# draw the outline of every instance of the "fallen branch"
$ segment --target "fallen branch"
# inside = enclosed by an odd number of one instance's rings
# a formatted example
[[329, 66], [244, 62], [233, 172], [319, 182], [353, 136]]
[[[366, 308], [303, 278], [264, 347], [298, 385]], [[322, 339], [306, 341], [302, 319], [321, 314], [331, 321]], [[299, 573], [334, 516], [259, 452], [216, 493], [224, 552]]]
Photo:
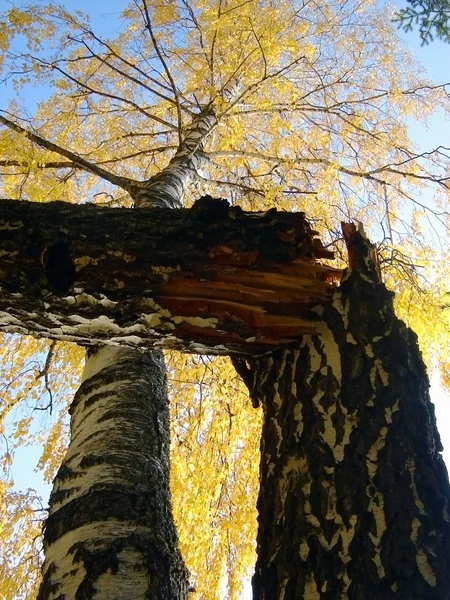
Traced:
[[318, 260], [334, 256], [324, 248], [302, 213], [279, 212], [274, 209], [264, 212], [246, 212], [223, 201], [206, 197], [197, 202], [192, 209], [144, 209], [137, 211], [60, 203], [43, 204], [5, 200], [0, 202], [0, 328], [7, 331], [90, 345], [101, 343], [121, 344], [134, 347], [170, 347], [198, 353], [236, 354], [255, 354], [266, 352], [275, 345], [288, 344], [315, 329], [312, 306], [325, 301], [342, 273]]

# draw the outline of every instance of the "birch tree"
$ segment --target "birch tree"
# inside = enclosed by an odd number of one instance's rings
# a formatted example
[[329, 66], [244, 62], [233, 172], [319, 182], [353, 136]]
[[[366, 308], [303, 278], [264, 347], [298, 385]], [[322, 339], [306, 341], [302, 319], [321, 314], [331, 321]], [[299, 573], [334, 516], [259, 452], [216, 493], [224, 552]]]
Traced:
[[[423, 153], [409, 144], [405, 117], [425, 118], [437, 106], [449, 110], [445, 86], [433, 86], [412, 67], [412, 61], [397, 44], [389, 24], [371, 6], [302, 3], [187, 3], [134, 3], [122, 11], [120, 31], [111, 39], [95, 32], [87, 17], [50, 4], [9, 9], [1, 31], [5, 78], [19, 90], [28, 84], [49, 85], [56, 90], [29, 117], [16, 100], [2, 110], [2, 196], [38, 201], [69, 200], [139, 208], [154, 206], [180, 207], [203, 193], [226, 197], [246, 208], [306, 210], [330, 241], [338, 237], [336, 223], [341, 218], [358, 220], [385, 234], [385, 259], [388, 277], [398, 292], [399, 306], [440, 306], [438, 278], [419, 292], [409, 254], [432, 257], [431, 243], [419, 230], [424, 218], [436, 217], [445, 228], [447, 215], [437, 208], [447, 193], [448, 158], [442, 146]], [[190, 582], [202, 597], [235, 598], [253, 559], [254, 520], [253, 509], [256, 493], [258, 420], [229, 363], [171, 355], [168, 368], [172, 376], [172, 491], [182, 553], [192, 574]], [[76, 348], [50, 343], [44, 362], [35, 341], [7, 339], [4, 364], [15, 362], [16, 381], [5, 368], [6, 408], [17, 415], [11, 436], [13, 445], [33, 437], [32, 418], [20, 410], [19, 400], [28, 398], [31, 409], [49, 404], [59, 413], [46, 440], [40, 464], [50, 480], [65, 451], [64, 416], [80, 356]], [[92, 353], [75, 406], [82, 406], [101, 365], [107, 378], [113, 369], [118, 378], [114, 388], [129, 394], [125, 380], [144, 382], [143, 372], [160, 368], [160, 357], [153, 352], [146, 367], [140, 353], [105, 348]], [[440, 312], [434, 332], [424, 331], [423, 344], [446, 366], [446, 350], [441, 333], [447, 322]], [[179, 581], [166, 597], [184, 597], [188, 584], [180, 558], [175, 559]], [[54, 487], [70, 501], [73, 487], [62, 482], [72, 459], [70, 449]], [[435, 208], [421, 204], [419, 193], [428, 185], [435, 186]], [[80, 498], [90, 489], [96, 465], [89, 465], [77, 475], [85, 477]], [[26, 592], [29, 562], [21, 561], [16, 581]], [[166, 438], [164, 456], [157, 457], [157, 475], [168, 468]], [[68, 379], [56, 384], [56, 371], [68, 363]], [[14, 586], [11, 573], [5, 570], [5, 585]], [[24, 498], [17, 498], [16, 506], [30, 510]], [[47, 393], [41, 401], [35, 379]], [[167, 417], [158, 425], [167, 433]], [[105, 576], [106, 591], [115, 583]], [[166, 532], [173, 548], [174, 531]], [[117, 483], [117, 472], [105, 476]], [[78, 426], [73, 415], [72, 439]], [[12, 450], [8, 447], [4, 459], [9, 462]], [[165, 379], [154, 373], [152, 381]]]

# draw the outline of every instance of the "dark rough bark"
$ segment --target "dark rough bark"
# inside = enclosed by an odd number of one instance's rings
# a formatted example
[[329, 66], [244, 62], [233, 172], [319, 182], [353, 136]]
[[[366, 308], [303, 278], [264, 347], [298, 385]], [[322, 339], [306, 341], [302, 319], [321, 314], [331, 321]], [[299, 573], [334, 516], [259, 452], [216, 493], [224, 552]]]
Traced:
[[185, 600], [188, 590], [187, 573], [178, 550], [176, 534], [171, 512], [169, 481], [169, 412], [162, 357], [157, 351], [144, 356], [138, 351], [103, 347], [87, 360], [83, 380], [71, 407], [71, 444], [55, 479], [50, 501], [50, 512], [44, 528], [44, 546], [46, 557], [43, 569], [43, 580], [38, 599], [106, 599], [136, 600], [148, 598], [160, 600]]
[[255, 361], [255, 376], [251, 388], [253, 397], [262, 399], [265, 414], [262, 437], [261, 487], [258, 501], [259, 521], [257, 565], [253, 581], [254, 600], [400, 600], [448, 600], [450, 596], [450, 491], [447, 472], [440, 453], [442, 449], [428, 392], [429, 384], [414, 333], [394, 316], [391, 293], [377, 280], [376, 271], [364, 250], [364, 242], [359, 235], [353, 237], [352, 251], [357, 250], [356, 260], [331, 301], [320, 311], [323, 321], [319, 335], [304, 336], [297, 348], [277, 351], [273, 356]]
[[230, 208], [227, 202], [204, 198], [191, 209], [172, 210], [160, 208], [135, 211], [58, 203], [42, 204], [13, 201], [0, 201], [0, 328], [10, 332], [22, 333], [91, 345], [110, 343], [134, 347], [152, 345], [222, 354], [232, 351], [245, 353], [264, 352], [270, 345], [290, 342], [301, 333], [315, 330], [307, 312], [313, 304], [326, 298], [339, 271], [319, 264], [314, 259], [333, 255], [324, 249], [301, 213], [284, 213], [273, 210], [262, 213], [246, 213], [238, 207]]

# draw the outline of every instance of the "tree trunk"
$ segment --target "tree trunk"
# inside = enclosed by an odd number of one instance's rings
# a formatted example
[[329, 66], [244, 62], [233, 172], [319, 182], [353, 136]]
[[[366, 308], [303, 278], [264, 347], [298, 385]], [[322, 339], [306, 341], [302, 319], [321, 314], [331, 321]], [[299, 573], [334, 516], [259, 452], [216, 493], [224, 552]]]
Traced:
[[181, 208], [189, 184], [198, 177], [199, 172], [205, 160], [202, 151], [207, 138], [211, 133], [217, 124], [216, 116], [212, 108], [207, 108], [200, 112], [193, 120], [171, 161], [161, 172], [144, 182], [134, 182], [126, 188], [135, 203], [136, 208], [160, 207]]
[[39, 600], [62, 598], [68, 600], [79, 598], [134, 600], [150, 598], [165, 600], [186, 599], [188, 589], [187, 573], [180, 555], [171, 510], [169, 483], [169, 412], [162, 356], [157, 351], [144, 355], [137, 351], [103, 347], [87, 359], [82, 382], [71, 407], [71, 442], [65, 458], [55, 479], [50, 501], [50, 510], [44, 533], [45, 562]]
[[[149, 598], [157, 600], [181, 600], [187, 598], [187, 571], [178, 549], [176, 531], [172, 516], [169, 483], [169, 451], [170, 439], [169, 416], [164, 360], [161, 352], [153, 351], [144, 356], [137, 351], [121, 348], [94, 348], [86, 364], [82, 385], [75, 396], [71, 412], [71, 440], [66, 457], [55, 479], [50, 501], [50, 510], [44, 531], [44, 550], [43, 579], [38, 600], [84, 598], [134, 600]], [[181, 206], [187, 185], [202, 164], [198, 154], [216, 121], [212, 111], [207, 111], [195, 119], [169, 166], [149, 181], [125, 186], [138, 208], [149, 207], [175, 208]], [[38, 259], [53, 293], [64, 294], [73, 285], [77, 268], [66, 236], [73, 236], [73, 227], [69, 226], [60, 242], [42, 248]], [[137, 232], [124, 231], [128, 246], [127, 252], [116, 253], [116, 258], [139, 262], [152, 249], [151, 245], [133, 258], [128, 254]], [[36, 264], [36, 235], [25, 242], [26, 247], [35, 246], [27, 258]], [[105, 286], [100, 285], [96, 293], [85, 299], [105, 300]], [[83, 237], [93, 239], [86, 232], [96, 230], [91, 217]], [[127, 284], [116, 279], [112, 287], [117, 290]], [[119, 319], [124, 316], [117, 303], [112, 301]], [[142, 293], [135, 296], [138, 301], [147, 295]], [[150, 302], [157, 313], [160, 305]], [[9, 229], [4, 220], [0, 229]], [[164, 281], [164, 268], [158, 276]], [[102, 245], [107, 248], [109, 235]], [[30, 283], [28, 272], [24, 280]]]
[[252, 395], [263, 399], [264, 419], [261, 447], [261, 484], [258, 502], [259, 522], [256, 571], [253, 580], [254, 600], [399, 600], [448, 600], [450, 596], [450, 491], [447, 472], [440, 453], [442, 449], [428, 392], [429, 384], [415, 334], [395, 317], [391, 293], [377, 280], [376, 271], [367, 252], [357, 260], [330, 302], [320, 311], [323, 321], [318, 335], [304, 336], [297, 348], [278, 351], [270, 357], [258, 360], [255, 366]]
[[10, 332], [25, 333], [88, 345], [109, 344], [148, 347], [152, 344], [196, 352], [224, 354], [235, 351], [246, 353], [267, 352], [267, 347], [296, 340], [301, 333], [314, 331], [314, 324], [308, 316], [309, 308], [329, 295], [340, 271], [317, 263], [316, 258], [332, 257], [332, 253], [323, 247], [302, 213], [289, 213], [273, 210], [261, 212], [244, 212], [238, 207], [230, 207], [227, 201], [202, 198], [190, 209], [156, 209], [135, 211], [56, 203], [43, 204], [0, 200], [0, 327]]

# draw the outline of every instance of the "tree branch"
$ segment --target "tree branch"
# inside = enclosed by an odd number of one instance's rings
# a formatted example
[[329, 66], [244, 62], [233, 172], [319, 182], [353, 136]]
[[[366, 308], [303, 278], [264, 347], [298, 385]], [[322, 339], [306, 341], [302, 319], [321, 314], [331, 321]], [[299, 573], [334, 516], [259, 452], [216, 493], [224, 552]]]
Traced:
[[150, 35], [153, 46], [168, 78], [170, 82], [176, 103], [178, 122], [178, 129], [179, 143], [182, 144], [182, 118], [178, 92], [175, 83], [167, 64], [160, 50], [152, 28], [146, 0], [142, 0], [144, 12], [144, 23]]
[[49, 383], [48, 378], [48, 374], [53, 358], [55, 348], [57, 342], [53, 340], [50, 344], [45, 362], [43, 367], [36, 376], [36, 379], [44, 377], [44, 381], [45, 387], [49, 396], [49, 401], [46, 407], [36, 407], [35, 410], [45, 410], [49, 409], [50, 415], [52, 414], [53, 406], [53, 395]]
[[102, 168], [95, 164], [90, 162], [76, 154], [24, 128], [0, 114], [0, 123], [12, 130], [27, 138], [37, 145], [45, 149], [53, 152], [68, 159], [76, 166], [128, 191], [133, 184], [134, 180], [116, 175]]
[[[246, 151], [231, 150], [225, 151], [217, 151], [209, 152], [208, 156], [212, 158], [217, 157], [232, 157], [237, 156], [261, 160], [265, 162], [283, 164], [283, 163], [292, 165], [301, 164], [316, 164], [333, 167], [338, 171], [345, 174], [364, 179], [375, 181], [384, 185], [385, 182], [374, 176], [381, 173], [391, 173], [403, 176], [407, 178], [423, 180], [438, 184], [446, 188], [449, 187], [450, 176], [446, 177], [436, 177], [432, 175], [422, 175], [411, 172], [394, 169], [390, 163], [377, 168], [365, 171], [360, 171], [346, 167], [328, 159], [320, 158], [312, 158], [297, 157], [290, 159], [275, 156], [265, 155], [263, 153]], [[424, 153], [416, 156], [419, 158], [430, 153]]]
[[157, 122], [173, 130], [178, 128], [169, 122], [154, 115], [143, 108], [133, 101], [126, 98], [98, 90], [92, 87], [72, 76], [66, 71], [61, 68], [54, 62], [50, 63], [37, 57], [31, 57], [37, 62], [45, 66], [53, 69], [57, 71], [66, 78], [90, 93], [114, 100], [120, 103], [126, 104], [130, 106], [135, 110], [148, 118]]
[[[74, 168], [86, 170], [87, 169], [71, 161], [41, 161], [33, 162], [21, 160], [23, 161], [12, 159], [4, 159], [0, 161], [0, 167], [13, 167], [15, 166], [30, 169], [30, 168], [45, 169], [53, 169]], [[151, 155], [165, 152], [169, 150], [176, 150], [176, 146], [161, 146], [146, 150], [142, 150], [118, 157], [96, 162], [95, 165], [103, 165], [107, 164], [120, 163], [124, 161], [144, 155]]]

